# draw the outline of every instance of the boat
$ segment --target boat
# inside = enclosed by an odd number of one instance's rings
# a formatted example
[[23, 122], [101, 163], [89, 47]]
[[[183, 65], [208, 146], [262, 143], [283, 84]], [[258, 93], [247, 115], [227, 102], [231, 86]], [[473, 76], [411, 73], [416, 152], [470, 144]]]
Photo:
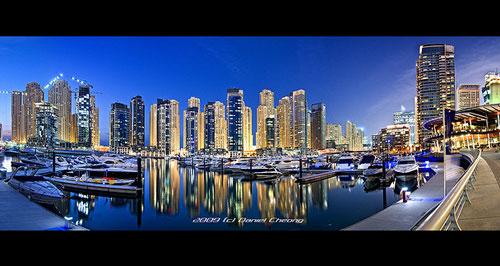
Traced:
[[375, 159], [375, 156], [370, 154], [365, 154], [367, 155], [363, 155], [358, 165], [357, 169], [360, 170], [365, 170], [369, 168], [371, 166]]
[[383, 166], [382, 162], [378, 161], [373, 163], [368, 167], [368, 168], [363, 171], [363, 176], [368, 177], [372, 176], [376, 176], [383, 175]]
[[18, 149], [12, 148], [11, 149], [7, 149], [4, 151], [3, 152], [5, 156], [14, 157], [18, 156], [20, 153], [20, 151]]
[[300, 163], [298, 160], [286, 159], [278, 159], [276, 160], [272, 160], [270, 164], [273, 167], [277, 169], [282, 172], [292, 173], [293, 172], [298, 172], [300, 168]]
[[394, 168], [395, 175], [399, 178], [403, 180], [407, 180], [411, 179], [416, 178], [419, 169], [419, 165], [417, 164], [414, 156], [408, 156], [400, 159], [397, 164]]
[[351, 156], [341, 156], [335, 165], [335, 170], [333, 171], [337, 174], [350, 174], [359, 172], [356, 168], [354, 162], [354, 158]]
[[64, 175], [60, 177], [45, 177], [46, 180], [57, 183], [63, 183], [66, 181], [70, 181], [86, 183], [91, 183], [109, 185], [131, 185], [136, 181], [133, 179], [119, 179], [107, 177], [98, 178], [94, 178], [88, 177], [89, 176], [85, 174], [81, 176], [72, 176]]
[[21, 162], [31, 165], [41, 166], [44, 167], [48, 167], [52, 165], [52, 161], [48, 159], [40, 157], [36, 155], [29, 155], [27, 156], [21, 156], [20, 158]]
[[51, 182], [47, 181], [44, 177], [40, 175], [36, 175], [36, 169], [30, 175], [24, 174], [18, 174], [18, 170], [22, 168], [16, 168], [9, 179], [4, 180], [4, 182], [8, 183], [11, 187], [17, 190], [31, 200], [42, 204], [53, 205], [60, 201], [65, 195], [55, 186]]

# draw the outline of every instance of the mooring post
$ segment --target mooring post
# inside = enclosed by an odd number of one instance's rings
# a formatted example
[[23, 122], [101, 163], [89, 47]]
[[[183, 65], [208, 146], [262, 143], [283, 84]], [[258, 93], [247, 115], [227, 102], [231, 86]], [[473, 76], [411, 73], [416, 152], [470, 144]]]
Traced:
[[203, 157], [203, 170], [206, 171], [206, 159], [207, 158]]
[[224, 173], [224, 159], [222, 156], [221, 161], [221, 172]]
[[141, 157], [137, 157], [137, 186], [138, 188], [142, 188], [142, 162]]
[[383, 174], [382, 172], [383, 176], [384, 181], [386, 178], [386, 167], [385, 165], [386, 161], [385, 154], [382, 155], [382, 160], [383, 168], [382, 166]]
[[52, 165], [53, 175], [55, 175], [55, 161], [56, 163], [55, 157], [55, 153], [53, 150], [53, 154], [52, 158], [53, 156], [52, 160], [53, 158], [52, 162], [53, 164]]
[[252, 170], [253, 164], [253, 159], [250, 159], [250, 170]]
[[302, 158], [299, 158], [299, 176], [302, 180]]

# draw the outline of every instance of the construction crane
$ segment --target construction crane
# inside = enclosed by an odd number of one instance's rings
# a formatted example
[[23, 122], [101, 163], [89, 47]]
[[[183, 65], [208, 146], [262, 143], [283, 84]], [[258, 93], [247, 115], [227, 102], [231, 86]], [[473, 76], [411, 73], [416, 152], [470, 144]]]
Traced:
[[63, 73], [60, 73], [50, 81], [44, 86], [44, 90], [48, 90], [51, 86], [52, 87], [55, 82], [63, 78]]

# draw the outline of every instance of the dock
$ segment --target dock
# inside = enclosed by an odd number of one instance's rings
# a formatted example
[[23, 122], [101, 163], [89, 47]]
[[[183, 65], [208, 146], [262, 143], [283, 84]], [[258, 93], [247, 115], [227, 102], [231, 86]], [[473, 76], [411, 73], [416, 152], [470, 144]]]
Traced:
[[301, 184], [305, 184], [319, 181], [330, 178], [334, 176], [335, 176], [335, 172], [332, 170], [328, 170], [328, 171], [320, 173], [311, 174], [307, 175], [303, 175], [303, 177], [301, 178], [297, 177], [296, 182]]
[[70, 228], [66, 228], [66, 220], [53, 213], [39, 205], [29, 200], [24, 196], [2, 181], [0, 181], [0, 230], [19, 230], [23, 231], [32, 230], [40, 231], [65, 230], [69, 230], [84, 231], [89, 229], [79, 226], [71, 224]]
[[465, 171], [460, 165], [461, 155], [456, 154], [447, 156], [446, 167], [446, 178], [443, 171], [444, 163], [433, 163], [433, 169], [436, 173], [430, 180], [411, 194], [407, 203], [401, 200], [385, 209], [359, 222], [342, 230], [354, 230], [358, 231], [377, 230], [411, 230], [428, 214], [440, 203], [443, 197], [443, 181], [446, 180], [446, 184], [447, 192], [449, 192], [461, 177]]

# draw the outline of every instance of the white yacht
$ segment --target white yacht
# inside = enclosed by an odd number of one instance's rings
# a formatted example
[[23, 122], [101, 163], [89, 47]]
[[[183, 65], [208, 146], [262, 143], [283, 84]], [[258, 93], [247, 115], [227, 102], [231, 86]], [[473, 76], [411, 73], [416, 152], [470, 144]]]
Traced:
[[415, 178], [418, 173], [419, 167], [416, 161], [414, 156], [406, 156], [408, 157], [404, 157], [399, 160], [398, 160], [397, 164], [394, 169], [394, 171], [397, 176], [401, 176], [402, 175], [407, 177], [402, 179], [411, 179]]
[[335, 169], [336, 172], [342, 172], [347, 171], [345, 172], [353, 171], [355, 170], [355, 166], [353, 157], [349, 155], [350, 156], [344, 156], [340, 157], [338, 161], [336, 162]]

